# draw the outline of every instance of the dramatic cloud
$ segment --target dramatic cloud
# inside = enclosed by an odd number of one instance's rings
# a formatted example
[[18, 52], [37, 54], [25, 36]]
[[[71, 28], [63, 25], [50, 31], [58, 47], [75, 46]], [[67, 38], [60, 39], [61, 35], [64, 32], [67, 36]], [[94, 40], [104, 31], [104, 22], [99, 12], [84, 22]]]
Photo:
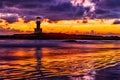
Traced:
[[95, 12], [97, 18], [119, 18], [120, 16], [120, 1], [118, 0], [33, 0], [35, 1], [29, 0], [0, 0], [0, 18], [4, 19], [11, 23], [17, 21], [17, 18], [23, 18], [27, 22], [34, 19], [37, 16], [42, 16], [46, 18], [48, 18], [52, 20], [69, 19], [76, 19], [81, 18], [84, 14], [85, 11], [89, 12], [89, 10], [91, 15], [91, 12]]
[[7, 28], [4, 28], [0, 26], [0, 35], [9, 35], [14, 34], [23, 33], [19, 30]]
[[120, 7], [120, 0], [101, 0], [101, 6], [103, 2], [103, 5], [107, 7], [108, 8], [115, 8]]

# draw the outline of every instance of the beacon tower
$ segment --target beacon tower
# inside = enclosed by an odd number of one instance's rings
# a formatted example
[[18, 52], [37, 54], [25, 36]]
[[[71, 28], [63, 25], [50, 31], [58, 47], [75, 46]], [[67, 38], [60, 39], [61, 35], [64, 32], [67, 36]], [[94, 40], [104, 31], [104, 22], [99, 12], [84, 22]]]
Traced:
[[36, 20], [36, 27], [34, 31], [35, 34], [39, 34], [42, 33], [42, 28], [40, 28], [41, 26], [40, 27], [42, 18], [41, 17], [37, 17]]

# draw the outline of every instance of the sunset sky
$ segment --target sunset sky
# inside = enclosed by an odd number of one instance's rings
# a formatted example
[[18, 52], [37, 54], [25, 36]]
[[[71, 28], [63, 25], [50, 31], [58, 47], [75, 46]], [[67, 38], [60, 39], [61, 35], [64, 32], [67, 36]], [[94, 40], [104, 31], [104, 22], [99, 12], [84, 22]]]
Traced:
[[[100, 34], [112, 34], [112, 33], [116, 34], [120, 34], [120, 25], [118, 24], [113, 24], [114, 21], [119, 19], [120, 17], [120, 0], [0, 0], [0, 35], [8, 34], [25, 33], [31, 33], [34, 31], [35, 25], [35, 19], [37, 16], [41, 16], [44, 18], [42, 24], [41, 24], [43, 31], [48, 33], [51, 32], [77, 34], [88, 34], [94, 31], [95, 33]], [[88, 17], [88, 22], [87, 24], [83, 24], [82, 21], [82, 19], [84, 15], [87, 15]], [[93, 17], [96, 19], [89, 19]]]

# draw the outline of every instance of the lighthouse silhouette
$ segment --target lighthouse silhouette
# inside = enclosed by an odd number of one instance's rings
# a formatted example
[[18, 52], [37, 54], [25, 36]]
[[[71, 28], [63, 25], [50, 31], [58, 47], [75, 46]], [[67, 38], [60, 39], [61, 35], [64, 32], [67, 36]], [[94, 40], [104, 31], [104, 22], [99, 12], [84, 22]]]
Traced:
[[34, 33], [37, 34], [38, 34], [42, 33], [41, 22], [42, 18], [41, 17], [37, 17], [36, 20], [36, 28], [34, 29]]

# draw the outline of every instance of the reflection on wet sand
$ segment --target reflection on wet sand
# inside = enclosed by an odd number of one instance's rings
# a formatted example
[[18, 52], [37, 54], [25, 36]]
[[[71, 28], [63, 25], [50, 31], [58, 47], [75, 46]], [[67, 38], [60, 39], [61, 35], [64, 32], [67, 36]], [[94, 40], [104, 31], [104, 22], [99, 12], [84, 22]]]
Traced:
[[[69, 74], [69, 75], [77, 78], [74, 79], [77, 79], [78, 75], [80, 80], [81, 77], [85, 77], [87, 74], [87, 78], [88, 78], [88, 74], [90, 78], [89, 72], [92, 72], [90, 71], [97, 73], [93, 75], [96, 76], [96, 74], [100, 76], [104, 73], [100, 74], [99, 73], [98, 71], [102, 69], [104, 69], [108, 67], [117, 66], [115, 65], [119, 64], [120, 60], [120, 57], [119, 50], [114, 50], [110, 49], [112, 50], [106, 50], [108, 51], [100, 50], [96, 52], [98, 53], [91, 51], [93, 52], [88, 52], [87, 54], [85, 53], [81, 53], [77, 52], [79, 53], [76, 52], [75, 54], [64, 55], [66, 54], [62, 55], [57, 55], [57, 52], [56, 55], [54, 53], [53, 54], [48, 50], [49, 52], [50, 53], [49, 56], [44, 57], [43, 60], [44, 63], [43, 64], [47, 69], [49, 68], [50, 70], [53, 69], [52, 71], [54, 71], [54, 73], [65, 74]], [[95, 76], [94, 79], [92, 79], [90, 80], [95, 80]], [[103, 80], [107, 80], [105, 79], [100, 79]], [[52, 52], [56, 52], [54, 50]], [[52, 54], [51, 56], [50, 55], [51, 54]], [[54, 57], [53, 55], [54, 54]], [[84, 76], [81, 76], [82, 75]]]
[[[0, 53], [0, 79], [7, 79], [14, 80], [18, 79], [27, 80], [25, 79], [34, 80], [109, 80], [118, 80], [120, 79], [119, 75], [120, 76], [119, 72], [120, 68], [119, 64], [120, 62], [120, 50], [118, 45], [116, 46], [114, 45], [117, 45], [112, 43], [107, 44], [103, 44], [103, 46], [100, 44], [95, 43], [93, 44], [87, 44], [65, 43], [65, 45], [63, 45], [60, 47], [47, 47], [37, 46], [32, 48], [24, 47], [4, 48], [6, 47], [1, 48]], [[61, 45], [61, 44], [62, 43], [58, 44]]]
[[40, 47], [37, 47], [36, 49], [36, 53], [35, 53], [37, 61], [36, 69], [40, 76], [37, 77], [38, 80], [42, 80], [40, 79], [47, 80], [69, 80], [67, 76], [61, 76], [59, 75], [57, 76], [52, 73], [52, 70], [50, 73], [49, 69], [47, 70], [48, 69], [44, 69], [44, 65], [43, 67], [41, 61], [42, 56], [42, 52], [40, 51], [42, 51]]

